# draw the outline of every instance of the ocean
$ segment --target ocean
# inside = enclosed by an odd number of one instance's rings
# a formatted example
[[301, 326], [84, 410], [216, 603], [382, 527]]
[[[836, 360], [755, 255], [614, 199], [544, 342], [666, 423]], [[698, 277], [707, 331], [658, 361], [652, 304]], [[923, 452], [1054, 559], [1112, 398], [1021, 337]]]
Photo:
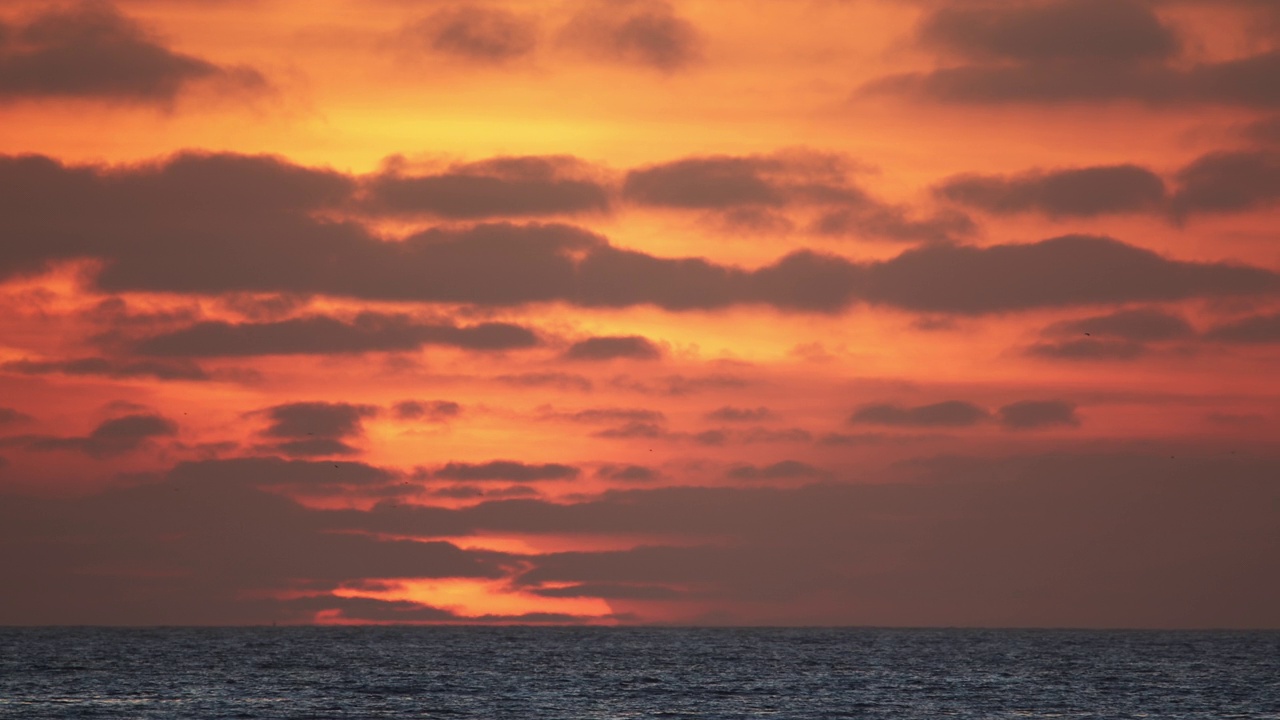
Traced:
[[700, 718], [1141, 718], [1172, 719], [1280, 718], [1280, 632], [864, 629], [445, 627], [370, 627], [140, 628], [0, 628], [0, 718], [458, 718], [511, 719]]

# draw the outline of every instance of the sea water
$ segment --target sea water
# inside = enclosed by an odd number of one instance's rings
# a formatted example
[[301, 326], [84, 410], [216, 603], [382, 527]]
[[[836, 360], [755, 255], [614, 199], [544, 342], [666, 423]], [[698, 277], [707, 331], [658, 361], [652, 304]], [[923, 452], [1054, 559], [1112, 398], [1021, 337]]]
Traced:
[[0, 718], [593, 718], [1204, 718], [1280, 718], [1280, 633], [1026, 630], [438, 627], [267, 627], [263, 628], [0, 628]]

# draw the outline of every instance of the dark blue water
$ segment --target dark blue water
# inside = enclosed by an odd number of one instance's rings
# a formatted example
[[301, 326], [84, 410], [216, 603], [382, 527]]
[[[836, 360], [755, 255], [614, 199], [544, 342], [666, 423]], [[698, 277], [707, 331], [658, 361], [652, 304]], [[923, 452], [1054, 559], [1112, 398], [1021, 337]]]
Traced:
[[367, 628], [249, 628], [215, 629], [0, 628], [0, 718], [1165, 718], [1280, 718], [1280, 633], [805, 629]]

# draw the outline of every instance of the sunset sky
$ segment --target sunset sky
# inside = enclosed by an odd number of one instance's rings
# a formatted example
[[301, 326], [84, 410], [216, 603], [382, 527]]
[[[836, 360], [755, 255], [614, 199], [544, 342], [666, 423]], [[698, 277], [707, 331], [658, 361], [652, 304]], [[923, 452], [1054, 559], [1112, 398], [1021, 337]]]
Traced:
[[0, 6], [0, 624], [512, 623], [1280, 628], [1280, 3], [1268, 0], [257, 0], [4, 1]]

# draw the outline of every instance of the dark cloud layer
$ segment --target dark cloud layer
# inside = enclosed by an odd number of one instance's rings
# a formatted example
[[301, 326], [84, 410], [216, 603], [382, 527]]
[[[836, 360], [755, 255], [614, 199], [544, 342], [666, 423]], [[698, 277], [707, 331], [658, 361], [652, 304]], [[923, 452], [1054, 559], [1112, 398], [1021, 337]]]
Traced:
[[927, 15], [920, 27], [920, 39], [925, 46], [961, 57], [966, 63], [928, 72], [889, 76], [863, 87], [864, 92], [903, 92], [942, 101], [985, 104], [1132, 101], [1161, 105], [1217, 104], [1269, 108], [1280, 106], [1280, 88], [1273, 80], [1280, 67], [1280, 51], [1271, 50], [1233, 59], [1193, 64], [1176, 62], [1180, 43], [1147, 3], [1130, 0], [1057, 0], [1042, 2], [944, 6]]
[[263, 432], [270, 437], [304, 439], [310, 435], [325, 438], [341, 438], [361, 434], [361, 419], [377, 415], [377, 409], [371, 406], [345, 403], [311, 402], [297, 402], [269, 408], [262, 411], [272, 422]]
[[0, 407], [0, 425], [4, 425], [15, 424], [29, 421], [33, 418], [29, 415], [12, 408], [4, 407]]
[[403, 420], [423, 420], [433, 422], [442, 422], [459, 416], [463, 410], [458, 402], [437, 400], [433, 401], [419, 401], [407, 400], [395, 404], [393, 411], [396, 418]]
[[99, 357], [77, 358], [79, 359], [41, 361], [27, 360], [9, 361], [0, 366], [2, 370], [26, 374], [38, 374], [61, 373], [71, 375], [88, 375], [122, 379], [148, 377], [163, 380], [178, 380], [201, 381], [210, 379], [210, 375], [197, 365], [189, 361], [167, 361], [115, 359]]
[[[892, 259], [859, 263], [834, 255], [801, 250], [754, 270], [722, 265], [699, 257], [668, 258], [612, 247], [602, 236], [561, 224], [484, 224], [462, 228], [433, 228], [397, 242], [378, 240], [357, 224], [328, 222], [310, 216], [313, 211], [335, 207], [349, 198], [355, 181], [330, 172], [309, 170], [261, 157], [181, 155], [161, 165], [115, 170], [67, 167], [43, 157], [0, 159], [0, 232], [19, 240], [0, 246], [0, 277], [34, 271], [53, 261], [88, 256], [108, 261], [96, 280], [100, 289], [196, 293], [248, 292], [333, 295], [370, 299], [494, 305], [564, 302], [589, 307], [623, 307], [647, 304], [670, 310], [716, 309], [741, 304], [766, 304], [785, 311], [836, 312], [862, 301], [925, 312], [975, 314], [1054, 306], [1165, 300], [1274, 292], [1280, 284], [1274, 272], [1219, 263], [1180, 262], [1106, 237], [1065, 236], [1028, 244], [979, 247], [938, 244], [909, 250]], [[389, 342], [403, 330], [393, 316], [382, 315], [378, 332], [338, 327], [312, 342], [333, 350], [329, 337], [347, 338], [349, 347]], [[220, 335], [216, 347], [229, 347], [259, 325], [225, 326], [213, 324], [200, 331]], [[460, 330], [440, 330], [446, 341], [466, 345], [471, 339]], [[275, 344], [294, 324], [273, 327], [264, 343]]]
[[27, 98], [89, 98], [128, 102], [167, 104], [193, 82], [213, 80], [244, 89], [262, 89], [266, 81], [257, 71], [244, 67], [229, 68], [168, 49], [135, 21], [123, 15], [106, 2], [84, 2], [66, 7], [50, 9], [23, 24], [7, 26], [0, 21], [0, 101]]
[[575, 467], [558, 463], [538, 464], [528, 464], [516, 461], [497, 460], [478, 464], [451, 462], [434, 472], [433, 476], [441, 479], [465, 481], [495, 480], [521, 482], [572, 479], [579, 477], [580, 470]]
[[1260, 315], [1248, 317], [1212, 328], [1205, 334], [1209, 338], [1215, 340], [1236, 343], [1280, 343], [1280, 314]]
[[401, 42], [412, 48], [421, 48], [471, 61], [487, 63], [503, 63], [527, 56], [535, 49], [539, 34], [534, 19], [498, 8], [465, 4], [460, 6], [444, 8], [419, 21], [406, 26], [401, 33]]
[[1058, 360], [1130, 360], [1138, 357], [1147, 352], [1146, 346], [1141, 343], [1127, 340], [1081, 338], [1076, 340], [1036, 343], [1026, 349], [1029, 355]]
[[889, 404], [871, 404], [860, 407], [849, 418], [849, 423], [860, 424], [871, 424], [910, 427], [962, 427], [974, 425], [986, 421], [990, 417], [986, 410], [968, 402], [960, 401], [945, 401], [937, 403], [912, 407]]
[[1059, 426], [1078, 426], [1080, 422], [1073, 403], [1055, 400], [1027, 400], [1013, 403], [1000, 408], [998, 414], [1001, 424], [1010, 429], [1020, 430]]
[[1179, 217], [1199, 213], [1223, 213], [1238, 212], [1280, 203], [1280, 153], [1260, 150], [1253, 151], [1219, 152], [1204, 156], [1178, 172], [1177, 177], [1180, 187], [1172, 199], [1172, 211]]
[[1163, 181], [1149, 170], [1133, 165], [1116, 165], [1029, 173], [1012, 177], [998, 176], [964, 175], [948, 179], [935, 189], [935, 193], [946, 199], [992, 213], [1001, 214], [1035, 211], [1054, 217], [1086, 217], [1112, 213], [1160, 211], [1165, 201], [1165, 189]]
[[1117, 311], [1103, 315], [1088, 317], [1056, 323], [1045, 330], [1047, 334], [1063, 336], [1109, 338], [1127, 341], [1144, 342], [1170, 340], [1191, 337], [1196, 333], [1193, 328], [1183, 316], [1152, 308], [1137, 308]]
[[766, 466], [744, 465], [734, 466], [727, 471], [726, 475], [731, 478], [745, 480], [767, 480], [821, 477], [827, 475], [824, 471], [810, 464], [794, 460], [784, 460]]
[[567, 157], [499, 157], [480, 162], [457, 165], [442, 173], [431, 175], [412, 175], [393, 170], [367, 180], [365, 201], [373, 211], [397, 214], [422, 214], [451, 219], [470, 219], [504, 217], [527, 217], [605, 211], [609, 206], [609, 188], [593, 179], [581, 177], [586, 171], [582, 163]]
[[571, 360], [602, 361], [618, 359], [653, 360], [661, 358], [662, 353], [659, 347], [643, 336], [603, 336], [589, 338], [575, 343], [565, 352], [564, 357]]
[[918, 31], [925, 43], [972, 58], [1041, 62], [1067, 60], [1131, 61], [1168, 58], [1178, 50], [1178, 39], [1157, 18], [1146, 3], [1135, 0], [1055, 0], [1035, 3], [982, 3], [945, 5], [927, 16]]
[[626, 0], [618, 1], [596, 0], [586, 4], [561, 31], [560, 38], [565, 44], [579, 48], [598, 58], [648, 67], [668, 73], [687, 68], [701, 59], [702, 35], [696, 27], [676, 13], [672, 5], [664, 0]]
[[135, 350], [144, 355], [178, 357], [184, 356], [203, 357], [351, 353], [413, 350], [427, 344], [446, 345], [474, 351], [499, 351], [532, 347], [540, 344], [536, 334], [525, 327], [503, 323], [488, 323], [466, 327], [443, 323], [421, 322], [407, 315], [363, 312], [350, 321], [323, 316], [314, 316], [264, 323], [231, 323], [220, 321], [208, 321], [145, 339], [137, 343]]
[[818, 207], [822, 211], [809, 229], [822, 235], [868, 237], [909, 242], [947, 240], [971, 234], [976, 228], [967, 216], [953, 211], [922, 218], [914, 217], [907, 208], [882, 202], [848, 179], [847, 161], [837, 156], [808, 153], [781, 153], [772, 155], [738, 156], [719, 155], [690, 157], [631, 170], [624, 179], [622, 197], [636, 204], [673, 209], [713, 211], [721, 214], [727, 226], [769, 232], [792, 225], [779, 211], [786, 207]]
[[[576, 597], [622, 597], [618, 587], [669, 589], [646, 597], [694, 597], [727, 610], [754, 606], [794, 613], [797, 602], [817, 596], [833, 598], [828, 609], [789, 618], [815, 624], [1148, 627], [1271, 627], [1280, 622], [1280, 586], [1269, 569], [1279, 548], [1274, 528], [1277, 464], [1270, 458], [1169, 458], [1166, 452], [1085, 455], [1055, 454], [1003, 458], [943, 457], [914, 465], [913, 483], [829, 483], [789, 489], [762, 487], [636, 489], [569, 504], [526, 499], [492, 500], [461, 509], [383, 504], [370, 511], [307, 509], [264, 487], [326, 481], [336, 472], [327, 464], [254, 459], [183, 464], [149, 484], [67, 501], [9, 497], [0, 506], [0, 572], [23, 593], [0, 593], [0, 623], [189, 624], [264, 623], [348, 605], [318, 593], [396, 578], [498, 578], [518, 565], [518, 582], [530, 593], [576, 586]], [[512, 556], [460, 549], [449, 543], [384, 539], [393, 537], [462, 536], [477, 533], [621, 534], [681, 538], [682, 543], [617, 550]], [[427, 619], [439, 616], [415, 606], [368, 609], [383, 619]], [[364, 482], [386, 482], [386, 474], [352, 462], [351, 471]], [[314, 597], [303, 602], [267, 598], [306, 587]], [[726, 618], [751, 624], [782, 619], [767, 613]]]
[[83, 437], [33, 437], [25, 444], [28, 449], [42, 451], [68, 450], [82, 452], [94, 458], [107, 458], [135, 451], [154, 438], [169, 437], [177, 434], [178, 428], [174, 422], [161, 416], [152, 414], [136, 414], [107, 420], [101, 423], [88, 435]]

